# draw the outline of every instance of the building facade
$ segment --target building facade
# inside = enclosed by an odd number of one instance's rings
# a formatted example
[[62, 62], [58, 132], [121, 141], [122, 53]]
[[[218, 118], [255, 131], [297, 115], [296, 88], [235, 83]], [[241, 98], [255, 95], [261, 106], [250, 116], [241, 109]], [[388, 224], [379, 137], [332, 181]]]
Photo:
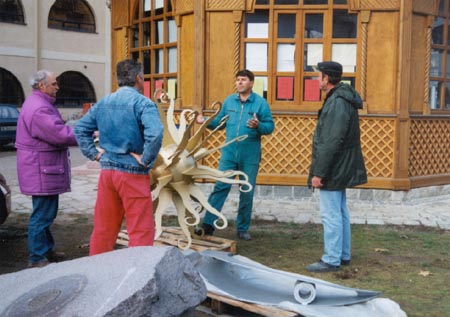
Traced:
[[[362, 188], [401, 190], [450, 184], [450, 0], [172, 0], [112, 0], [112, 64], [124, 58], [134, 58], [143, 61], [147, 95], [151, 97], [156, 89], [163, 88], [176, 100], [178, 109], [191, 108], [208, 114], [212, 111], [211, 106], [215, 100], [221, 100], [234, 91], [234, 75], [239, 69], [248, 68], [256, 73], [255, 91], [265, 97], [271, 106], [276, 124], [276, 131], [264, 140], [263, 158], [257, 184], [305, 186], [311, 157], [311, 141], [318, 112], [325, 97], [320, 93], [316, 79], [318, 74], [314, 66], [321, 60], [335, 60], [344, 65], [343, 80], [351, 84], [360, 92], [364, 102], [364, 109], [360, 112], [361, 140], [370, 182]], [[217, 156], [212, 156], [204, 164], [217, 166]], [[222, 142], [221, 136], [210, 142], [217, 144]]]
[[24, 99], [31, 91], [28, 82], [29, 75], [40, 69], [47, 69], [53, 71], [58, 77], [60, 88], [57, 99], [57, 105], [66, 120], [81, 115], [83, 104], [95, 102], [111, 90], [110, 41], [110, 10], [106, 1], [80, 0], [0, 0], [0, 25], [2, 36], [0, 44], [0, 103], [13, 104], [20, 107]]

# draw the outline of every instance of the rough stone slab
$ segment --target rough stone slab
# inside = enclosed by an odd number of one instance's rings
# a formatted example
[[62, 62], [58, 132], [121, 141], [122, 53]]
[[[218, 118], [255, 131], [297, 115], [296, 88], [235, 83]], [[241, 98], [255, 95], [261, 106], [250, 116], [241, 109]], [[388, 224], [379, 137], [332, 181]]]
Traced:
[[0, 316], [31, 316], [124, 316], [128, 317], [139, 316], [189, 316], [193, 312], [192, 308], [200, 304], [206, 297], [206, 287], [198, 272], [177, 248], [170, 247], [136, 247], [49, 265], [42, 268], [34, 268], [0, 276]]

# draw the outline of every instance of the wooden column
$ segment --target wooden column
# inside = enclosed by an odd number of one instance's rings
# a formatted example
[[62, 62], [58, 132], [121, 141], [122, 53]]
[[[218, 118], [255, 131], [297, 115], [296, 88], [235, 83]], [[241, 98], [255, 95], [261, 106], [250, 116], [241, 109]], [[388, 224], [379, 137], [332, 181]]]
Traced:
[[205, 56], [205, 10], [206, 0], [194, 0], [194, 35], [195, 33], [194, 42], [194, 79], [193, 88], [194, 86], [193, 110], [201, 112], [203, 107], [205, 103]]
[[396, 151], [394, 161], [394, 189], [406, 190], [410, 189], [409, 171], [409, 149], [410, 127], [410, 121], [408, 105], [410, 101], [409, 86], [411, 78], [411, 70], [410, 72], [412, 43], [411, 35], [412, 29], [412, 2], [409, 0], [401, 0], [400, 9], [400, 24], [398, 64], [398, 76], [397, 80], [398, 84], [395, 113], [397, 113], [396, 128], [397, 133], [395, 143]]

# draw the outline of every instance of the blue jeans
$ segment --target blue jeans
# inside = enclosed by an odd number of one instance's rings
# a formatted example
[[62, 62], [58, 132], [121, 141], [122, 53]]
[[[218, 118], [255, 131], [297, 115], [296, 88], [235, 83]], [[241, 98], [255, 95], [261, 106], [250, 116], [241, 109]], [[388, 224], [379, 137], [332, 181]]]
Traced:
[[[253, 204], [253, 198], [259, 166], [259, 162], [246, 162], [245, 160], [239, 164], [230, 160], [221, 160], [219, 163], [219, 171], [234, 170], [239, 170], [247, 174], [249, 183], [253, 186], [252, 190], [248, 192], [240, 192], [238, 212], [236, 226], [238, 232], [247, 232], [250, 226]], [[217, 181], [211, 194], [208, 201], [212, 206], [220, 212], [224, 204], [232, 185], [218, 181]], [[204, 218], [203, 223], [213, 226], [214, 222], [219, 218], [211, 213], [207, 212]]]
[[29, 219], [28, 232], [28, 239], [29, 261], [31, 263], [39, 262], [45, 260], [46, 260], [45, 254], [53, 249], [54, 245], [54, 238], [50, 231], [50, 226], [56, 217], [59, 203], [59, 195], [51, 195], [49, 196], [32, 196], [32, 203], [33, 211]]
[[331, 191], [320, 189], [320, 209], [322, 221], [324, 229], [324, 254], [322, 257], [322, 261], [332, 265], [339, 266], [341, 260], [350, 260], [351, 254], [351, 233], [349, 213], [346, 204], [346, 189], [338, 191]]

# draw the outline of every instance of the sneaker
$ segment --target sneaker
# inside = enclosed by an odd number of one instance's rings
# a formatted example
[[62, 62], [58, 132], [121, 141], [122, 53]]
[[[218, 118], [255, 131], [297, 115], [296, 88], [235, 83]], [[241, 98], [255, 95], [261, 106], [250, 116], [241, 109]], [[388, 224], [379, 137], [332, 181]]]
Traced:
[[65, 253], [61, 252], [57, 252], [52, 250], [48, 252], [45, 255], [49, 262], [59, 262], [64, 261], [65, 257]]
[[308, 265], [306, 269], [310, 272], [328, 272], [337, 271], [339, 270], [339, 266], [337, 266], [331, 265], [320, 260], [320, 261], [317, 262], [310, 265]]
[[49, 261], [46, 259], [36, 262], [29, 262], [28, 267], [29, 268], [39, 268], [44, 267], [49, 264]]
[[340, 265], [342, 266], [346, 266], [350, 265], [351, 260], [345, 260], [341, 259]]
[[252, 239], [251, 235], [247, 232], [237, 232], [237, 236], [239, 239], [247, 241], [252, 240]]

